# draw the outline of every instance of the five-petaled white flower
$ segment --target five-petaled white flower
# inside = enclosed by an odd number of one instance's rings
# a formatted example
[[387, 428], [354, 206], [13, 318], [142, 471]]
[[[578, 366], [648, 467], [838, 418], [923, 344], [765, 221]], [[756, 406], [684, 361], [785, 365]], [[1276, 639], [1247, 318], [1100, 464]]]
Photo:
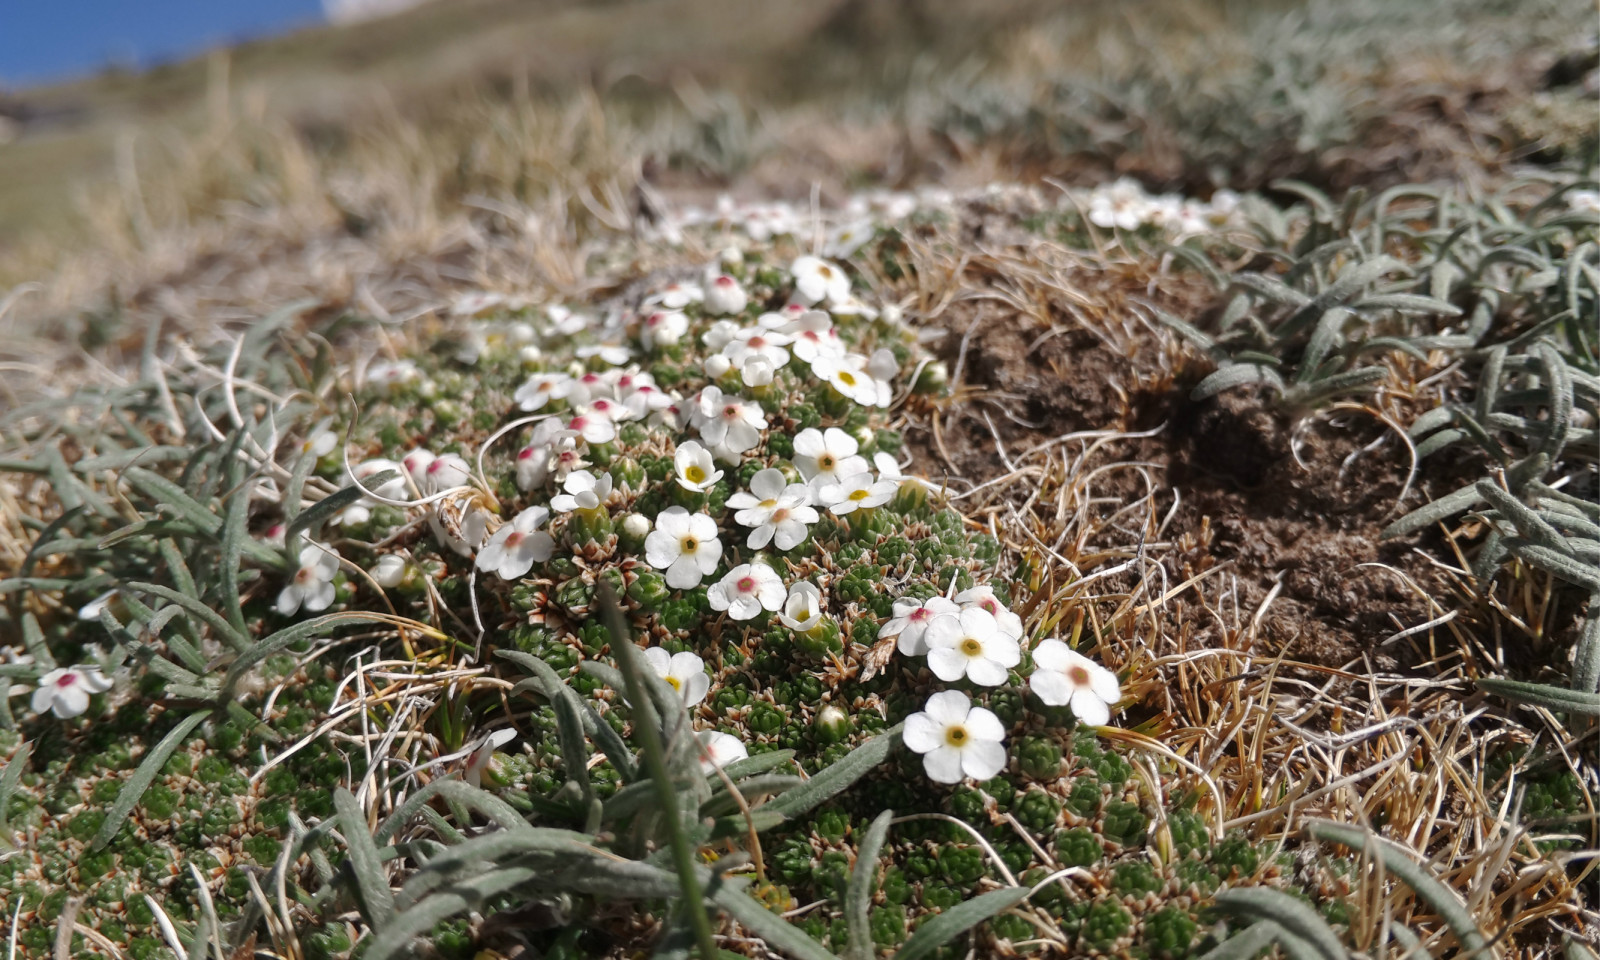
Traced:
[[468, 485], [471, 477], [470, 467], [463, 458], [455, 454], [447, 454], [437, 457], [427, 464], [425, 471], [425, 492], [429, 494], [437, 494], [444, 491]]
[[830, 384], [837, 392], [861, 405], [887, 407], [892, 401], [892, 389], [888, 383], [875, 377], [869, 370], [869, 360], [857, 354], [821, 354], [811, 362], [812, 373], [818, 378]]
[[550, 507], [557, 511], [568, 512], [575, 510], [597, 510], [604, 504], [612, 492], [613, 480], [609, 473], [602, 474], [597, 478], [589, 470], [573, 470], [563, 481], [564, 493], [551, 498]]
[[1020, 642], [1024, 634], [1024, 626], [1020, 617], [1002, 604], [996, 596], [992, 587], [988, 585], [981, 585], [962, 591], [954, 596], [954, 602], [964, 608], [973, 607], [984, 610], [994, 616], [1002, 633]]
[[608, 443], [617, 436], [614, 424], [610, 418], [598, 413], [581, 413], [566, 422], [566, 429], [591, 444]]
[[398, 586], [403, 581], [406, 568], [405, 559], [395, 554], [385, 554], [379, 558], [375, 565], [368, 571], [375, 583], [382, 588], [391, 589]]
[[1006, 766], [1006, 752], [1003, 745], [1006, 730], [996, 715], [985, 708], [972, 706], [969, 697], [958, 691], [941, 691], [930, 696], [923, 711], [907, 717], [902, 737], [903, 743], [912, 750], [923, 755], [924, 768], [931, 780], [947, 784], [959, 783], [964, 778], [988, 780], [1000, 773]]
[[280, 593], [275, 608], [284, 616], [292, 616], [302, 607], [311, 612], [320, 612], [332, 604], [336, 591], [332, 581], [339, 568], [339, 555], [332, 547], [309, 542], [299, 551], [299, 565], [290, 582]]
[[693, 302], [700, 302], [704, 297], [704, 292], [700, 286], [691, 282], [672, 282], [644, 299], [643, 305], [658, 304], [670, 310], [678, 310]]
[[645, 538], [646, 559], [654, 568], [666, 570], [666, 583], [676, 589], [691, 589], [699, 585], [703, 577], [713, 572], [720, 558], [722, 550], [715, 521], [708, 515], [701, 513], [691, 514], [681, 506], [672, 506], [661, 512], [655, 520], [655, 529]]
[[705, 672], [703, 659], [691, 652], [681, 652], [669, 655], [665, 648], [653, 647], [643, 651], [645, 659], [655, 673], [682, 696], [685, 706], [693, 706], [701, 702], [709, 691], [710, 679]]
[[973, 607], [962, 610], [959, 615], [946, 614], [935, 617], [924, 632], [929, 667], [938, 678], [948, 682], [965, 677], [980, 685], [997, 687], [1006, 681], [1008, 668], [1020, 663], [1020, 647], [1017, 641], [1002, 632], [994, 616], [984, 610]]
[[689, 326], [688, 317], [678, 310], [658, 310], [649, 314], [641, 321], [639, 337], [642, 344], [647, 350], [657, 350], [677, 343], [688, 330]]
[[881, 627], [878, 635], [880, 639], [896, 635], [898, 652], [908, 656], [922, 656], [928, 652], [925, 634], [928, 625], [939, 616], [949, 614], [958, 614], [960, 609], [954, 602], [943, 597], [936, 596], [925, 600], [905, 598], [894, 601], [892, 617]]
[[737, 621], [753, 619], [764, 610], [775, 612], [784, 604], [786, 593], [782, 580], [771, 567], [763, 563], [736, 565], [724, 578], [707, 589], [707, 599], [713, 610], [727, 610], [732, 618]]
[[722, 353], [736, 366], [742, 366], [748, 358], [758, 356], [767, 359], [774, 369], [784, 367], [791, 357], [785, 346], [792, 340], [789, 336], [767, 328], [755, 327], [740, 329], [722, 349]]
[[792, 337], [790, 348], [796, 357], [809, 364], [822, 355], [838, 355], [844, 353], [844, 347], [833, 328], [832, 320], [828, 313], [818, 310], [807, 310], [791, 320], [785, 320], [785, 325], [778, 329]]
[[778, 618], [783, 625], [802, 633], [811, 631], [819, 626], [822, 620], [822, 610], [820, 589], [809, 581], [800, 581], [790, 586], [788, 594]]
[[711, 453], [696, 441], [690, 440], [678, 445], [674, 455], [675, 477], [678, 484], [688, 490], [695, 492], [704, 492], [719, 481], [723, 475], [723, 471], [714, 468]]
[[1101, 726], [1110, 721], [1110, 706], [1121, 699], [1120, 685], [1114, 673], [1090, 659], [1072, 650], [1062, 640], [1048, 639], [1038, 643], [1033, 652], [1034, 671], [1029, 680], [1032, 689], [1042, 702], [1052, 706], [1068, 705], [1078, 721], [1091, 726]]
[[736, 279], [725, 274], [716, 276], [709, 284], [705, 291], [704, 305], [706, 313], [710, 315], [720, 315], [737, 314], [744, 310], [748, 302], [747, 295]]
[[325, 418], [314, 426], [301, 445], [302, 454], [310, 454], [316, 458], [324, 457], [332, 451], [338, 442], [338, 435], [328, 428], [332, 418]]
[[503, 525], [479, 551], [476, 560], [476, 569], [494, 573], [506, 580], [520, 579], [531, 569], [534, 563], [548, 560], [553, 552], [555, 542], [549, 534], [538, 529], [549, 517], [549, 510], [542, 506], [533, 506], [522, 511], [510, 522]]
[[541, 409], [552, 400], [565, 395], [565, 389], [573, 378], [563, 373], [542, 373], [531, 376], [513, 395], [521, 410], [530, 411]]
[[744, 743], [732, 735], [716, 731], [704, 731], [696, 734], [701, 750], [701, 768], [703, 773], [710, 774], [716, 769], [726, 767], [733, 763], [748, 758], [748, 749]]
[[727, 505], [736, 510], [735, 519], [739, 524], [753, 528], [748, 536], [747, 545], [752, 550], [763, 549], [770, 541], [780, 550], [788, 551], [804, 542], [808, 535], [808, 525], [820, 519], [818, 512], [808, 504], [808, 488], [803, 484], [789, 484], [782, 471], [775, 468], [764, 468], [751, 477], [749, 493], [739, 492], [727, 497]]
[[756, 404], [725, 396], [719, 388], [710, 385], [701, 391], [699, 403], [700, 433], [706, 444], [739, 453], [752, 449], [760, 443], [760, 431], [767, 427], [767, 422], [760, 407]]
[[794, 457], [792, 461], [815, 493], [825, 484], [838, 483], [845, 477], [865, 472], [869, 468], [866, 459], [857, 455], [859, 443], [840, 428], [830, 427], [825, 431], [809, 428], [802, 430], [793, 440]]
[[112, 685], [111, 681], [102, 675], [98, 667], [91, 665], [60, 668], [49, 671], [40, 678], [38, 687], [31, 696], [31, 708], [41, 714], [48, 710], [59, 718], [66, 719], [81, 715], [88, 709], [91, 695], [107, 691]]
[[791, 270], [796, 286], [796, 298], [809, 306], [825, 300], [836, 303], [844, 302], [850, 298], [850, 278], [840, 267], [814, 256], [800, 256], [792, 263]]
[[899, 486], [891, 480], [874, 480], [870, 473], [862, 472], [844, 478], [836, 483], [824, 484], [817, 488], [817, 500], [836, 515], [845, 515], [858, 510], [880, 506], [893, 498]]

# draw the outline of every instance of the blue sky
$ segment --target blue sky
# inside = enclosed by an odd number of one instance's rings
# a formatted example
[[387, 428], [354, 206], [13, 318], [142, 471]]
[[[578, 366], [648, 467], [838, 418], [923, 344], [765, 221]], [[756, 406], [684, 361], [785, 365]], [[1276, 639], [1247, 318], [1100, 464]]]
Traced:
[[276, 33], [323, 19], [320, 0], [0, 0], [0, 87], [17, 87], [95, 71], [109, 62], [144, 66], [200, 52], [211, 46]]

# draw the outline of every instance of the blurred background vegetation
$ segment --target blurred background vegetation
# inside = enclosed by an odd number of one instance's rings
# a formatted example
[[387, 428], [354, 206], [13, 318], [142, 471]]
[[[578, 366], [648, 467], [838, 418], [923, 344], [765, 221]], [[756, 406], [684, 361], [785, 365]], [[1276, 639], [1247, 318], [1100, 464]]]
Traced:
[[1158, 189], [1257, 188], [1289, 176], [1332, 190], [1440, 178], [1484, 186], [1512, 166], [1593, 164], [1597, 52], [1592, 5], [1568, 0], [1361, 0], [1333, 5], [1274, 0], [1138, 0], [1122, 3], [1021, 0], [612, 0], [451, 0], [376, 21], [314, 28], [138, 73], [110, 70], [77, 81], [0, 95], [8, 141], [0, 145], [0, 284], [67, 276], [39, 306], [62, 305], [83, 289], [71, 274], [115, 275], [131, 262], [159, 272], [195, 256], [193, 227], [223, 219], [290, 213], [295, 223], [359, 232], [432, 230], [467, 198], [566, 199], [581, 222], [584, 190], [774, 191], [802, 197], [815, 182], [826, 199], [854, 186], [1054, 179], [1083, 184], [1129, 174]]

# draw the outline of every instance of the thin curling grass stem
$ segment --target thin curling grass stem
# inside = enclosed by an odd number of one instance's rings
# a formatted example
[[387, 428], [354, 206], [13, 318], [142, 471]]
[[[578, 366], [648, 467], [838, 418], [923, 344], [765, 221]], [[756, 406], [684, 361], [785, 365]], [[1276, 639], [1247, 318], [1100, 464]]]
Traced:
[[669, 829], [674, 863], [684, 900], [684, 909], [693, 928], [701, 957], [705, 960], [715, 960], [718, 952], [699, 879], [695, 871], [694, 852], [679, 815], [678, 799], [669, 776], [654, 707], [645, 691], [645, 679], [638, 668], [637, 653], [622, 617], [620, 604], [609, 584], [602, 580], [598, 585], [597, 594], [612, 645], [639, 717], [636, 727], [643, 747], [645, 766]]

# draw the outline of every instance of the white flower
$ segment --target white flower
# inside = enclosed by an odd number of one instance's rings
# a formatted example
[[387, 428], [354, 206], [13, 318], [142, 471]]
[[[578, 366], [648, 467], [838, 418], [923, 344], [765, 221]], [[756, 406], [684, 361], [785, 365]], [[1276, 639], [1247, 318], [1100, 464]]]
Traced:
[[701, 391], [698, 407], [701, 437], [708, 445], [725, 447], [739, 454], [760, 444], [760, 431], [768, 426], [760, 406], [731, 397], [724, 397], [721, 390], [714, 386], [708, 386]]
[[328, 429], [331, 419], [324, 419], [315, 425], [301, 445], [301, 454], [310, 454], [314, 457], [320, 459], [332, 451], [337, 444], [338, 438], [334, 432]]
[[840, 267], [813, 256], [801, 256], [794, 261], [790, 271], [796, 283], [796, 298], [809, 305], [816, 304], [825, 300], [832, 302], [843, 302], [850, 297], [850, 278]]
[[783, 367], [790, 358], [789, 352], [783, 348], [791, 339], [788, 335], [766, 328], [756, 327], [739, 330], [722, 349], [722, 353], [735, 365], [741, 365], [748, 357], [759, 356], [768, 360], [775, 369]]
[[287, 524], [277, 523], [268, 527], [262, 537], [264, 543], [282, 549], [285, 545], [285, 538], [287, 531]]
[[369, 571], [370, 576], [381, 587], [388, 589], [398, 586], [403, 579], [406, 568], [406, 564], [403, 558], [395, 554], [384, 554]]
[[735, 621], [752, 619], [765, 610], [775, 612], [784, 604], [786, 593], [782, 580], [771, 567], [762, 562], [736, 566], [721, 580], [707, 589], [707, 599], [713, 610], [727, 610]]
[[433, 494], [468, 485], [471, 477], [470, 467], [463, 458], [455, 454], [445, 454], [434, 459], [425, 469], [426, 493]]
[[703, 291], [697, 284], [673, 282], [645, 299], [643, 305], [658, 304], [670, 310], [679, 310], [690, 303], [701, 301], [704, 297]]
[[964, 608], [973, 607], [983, 610], [993, 615], [1002, 632], [1013, 639], [1020, 641], [1024, 633], [1024, 627], [1020, 617], [1008, 609], [995, 595], [992, 586], [980, 585], [958, 593], [954, 598], [954, 602]]
[[634, 352], [626, 345], [615, 343], [601, 343], [577, 347], [574, 351], [574, 355], [581, 359], [588, 359], [596, 357], [613, 366], [620, 366], [629, 362]]
[[707, 331], [701, 337], [702, 343], [711, 351], [720, 352], [733, 338], [740, 328], [733, 320], [716, 320]]
[[718, 275], [709, 285], [705, 292], [704, 306], [707, 313], [711, 315], [720, 315], [737, 314], [744, 310], [748, 302], [748, 297], [736, 279], [727, 275]]
[[790, 347], [796, 357], [809, 364], [824, 355], [839, 355], [845, 352], [844, 347], [833, 328], [832, 318], [825, 311], [809, 310], [801, 313], [794, 319], [786, 321], [780, 330], [793, 338]]
[[507, 728], [495, 731], [488, 735], [478, 747], [470, 754], [463, 772], [464, 780], [474, 786], [481, 786], [481, 774], [487, 767], [497, 749], [516, 737], [516, 730]]
[[928, 492], [936, 492], [939, 488], [921, 476], [908, 476], [903, 473], [900, 466], [893, 456], [885, 452], [881, 451], [874, 454], [873, 463], [878, 472], [880, 480], [890, 481], [896, 484], [897, 488], [908, 484]]
[[745, 357], [740, 367], [740, 377], [745, 386], [754, 388], [767, 386], [772, 383], [775, 375], [775, 369], [773, 363], [764, 356], [752, 354]]
[[639, 334], [641, 343], [647, 350], [655, 351], [677, 343], [688, 330], [689, 322], [685, 314], [676, 310], [662, 310], [650, 313], [642, 321]]
[[1129, 178], [1121, 178], [1108, 187], [1099, 188], [1091, 195], [1087, 217], [1095, 226], [1132, 231], [1142, 225], [1149, 209], [1148, 199], [1139, 183]]
[[733, 362], [725, 355], [718, 353], [706, 357], [702, 362], [702, 369], [709, 380], [717, 380], [733, 369]]
[[417, 378], [418, 372], [414, 363], [409, 360], [375, 361], [366, 368], [366, 383], [386, 392], [391, 390], [396, 386]]
[[541, 409], [551, 400], [563, 396], [572, 378], [563, 373], [546, 373], [532, 375], [514, 394], [514, 398], [521, 410], [530, 411]]
[[84, 621], [98, 621], [102, 611], [108, 608], [113, 599], [118, 595], [119, 591], [115, 588], [99, 595], [79, 609], [77, 615], [78, 619]]
[[645, 659], [654, 672], [682, 696], [685, 706], [691, 707], [703, 701], [709, 690], [710, 679], [705, 672], [703, 659], [693, 653], [683, 652], [669, 655], [667, 651], [659, 647], [652, 647], [643, 651]]
[[652, 384], [641, 384], [627, 393], [622, 402], [628, 409], [630, 413], [629, 419], [636, 420], [653, 415], [671, 405], [677, 399], [674, 395], [664, 392]]
[[703, 773], [709, 774], [718, 769], [748, 758], [748, 749], [737, 737], [717, 731], [704, 731], [696, 734], [701, 750], [701, 768]]
[[[404, 499], [406, 495], [405, 474], [402, 465], [389, 460], [379, 458], [362, 462], [351, 469], [350, 474], [354, 480], [365, 481], [382, 472], [393, 470], [398, 473], [395, 477], [376, 487], [362, 483], [378, 497], [393, 500]], [[357, 526], [370, 520], [373, 500], [363, 497], [336, 513], [328, 522], [332, 524]]]
[[815, 492], [824, 484], [837, 483], [845, 477], [865, 472], [869, 468], [866, 459], [857, 455], [859, 443], [842, 429], [831, 427], [822, 432], [813, 427], [802, 430], [793, 440], [794, 455], [793, 463]]
[[679, 445], [674, 456], [674, 463], [677, 483], [685, 489], [696, 492], [704, 492], [720, 480], [724, 472], [714, 468], [711, 454], [698, 442], [690, 440]]
[[874, 236], [875, 229], [873, 223], [867, 220], [859, 220], [836, 228], [830, 232], [822, 251], [827, 257], [848, 258]]
[[928, 626], [937, 617], [948, 614], [959, 614], [959, 607], [953, 602], [943, 597], [936, 596], [924, 601], [913, 598], [903, 598], [894, 602], [892, 616], [880, 629], [878, 635], [880, 639], [897, 635], [897, 648], [900, 653], [909, 656], [922, 656], [928, 653], [925, 633]]
[[432, 452], [422, 447], [411, 451], [404, 455], [401, 460], [401, 465], [419, 491], [425, 487], [427, 476], [426, 471], [436, 458]]
[[557, 511], [568, 512], [575, 510], [596, 510], [604, 504], [612, 492], [613, 480], [608, 472], [597, 478], [588, 470], [575, 470], [566, 477], [563, 483], [564, 493], [551, 498], [550, 507]]
[[1006, 765], [1006, 754], [1003, 744], [1006, 729], [996, 715], [985, 708], [972, 706], [969, 697], [958, 691], [942, 691], [931, 696], [922, 712], [914, 713], [906, 719], [902, 740], [905, 746], [922, 755], [926, 774], [937, 783], [957, 784], [964, 778], [988, 780], [1000, 773]]
[[822, 622], [822, 610], [820, 589], [814, 584], [808, 581], [800, 581], [791, 585], [782, 609], [778, 616], [781, 623], [793, 630], [804, 633], [815, 629]]
[[753, 527], [746, 542], [749, 549], [758, 550], [773, 542], [780, 550], [787, 551], [804, 542], [808, 535], [808, 525], [820, 519], [818, 512], [808, 504], [809, 492], [805, 484], [790, 484], [782, 472], [775, 468], [766, 468], [757, 472], [750, 480], [750, 493], [739, 492], [727, 497], [727, 506], [735, 510], [735, 521], [744, 526]]
[[502, 294], [493, 292], [482, 291], [465, 294], [457, 297], [450, 307], [450, 312], [453, 316], [462, 317], [471, 317], [476, 316], [504, 303], [506, 297]]
[[1091, 726], [1101, 726], [1110, 721], [1110, 707], [1121, 699], [1120, 685], [1114, 673], [1071, 649], [1061, 640], [1047, 639], [1039, 643], [1033, 652], [1034, 671], [1030, 676], [1029, 685], [1042, 702], [1052, 706], [1068, 705], [1078, 721]]
[[598, 413], [580, 413], [569, 420], [566, 424], [566, 429], [579, 436], [589, 443], [607, 443], [615, 438], [616, 432], [613, 420]]
[[817, 500], [836, 515], [845, 515], [858, 510], [880, 506], [893, 498], [899, 486], [891, 480], [873, 480], [870, 473], [862, 472], [844, 478], [837, 483], [824, 484], [817, 488]]
[[309, 543], [301, 548], [298, 559], [299, 565], [289, 584], [281, 590], [275, 607], [281, 615], [292, 616], [302, 607], [311, 612], [322, 611], [332, 604], [336, 592], [332, 581], [339, 568], [339, 555], [330, 546]]
[[590, 465], [588, 460], [583, 459], [578, 446], [581, 438], [568, 431], [564, 431], [552, 444], [548, 458], [549, 470], [558, 480], [564, 479], [571, 471]]
[[892, 389], [889, 384], [873, 376], [869, 371], [867, 358], [854, 354], [829, 355], [825, 354], [819, 356], [810, 363], [813, 376], [828, 383], [841, 394], [861, 405], [887, 407], [892, 401]]
[[107, 691], [113, 684], [101, 674], [98, 667], [91, 665], [54, 669], [43, 675], [31, 699], [31, 707], [36, 713], [53, 712], [58, 718], [67, 719], [81, 715], [88, 709], [91, 695]]
[[699, 585], [703, 577], [713, 572], [720, 558], [722, 550], [715, 521], [704, 513], [689, 514], [681, 505], [666, 508], [656, 519], [654, 530], [647, 536], [645, 544], [646, 559], [654, 568], [666, 570], [667, 584], [676, 589], [691, 589]]
[[502, 526], [480, 550], [476, 559], [476, 569], [495, 573], [505, 580], [519, 579], [531, 569], [534, 563], [548, 560], [553, 553], [554, 541], [550, 535], [537, 529], [549, 518], [549, 510], [541, 505], [522, 510], [511, 522]]
[[924, 632], [929, 667], [938, 678], [947, 682], [957, 680], [964, 675], [975, 683], [985, 686], [999, 686], [1006, 681], [1008, 668], [1020, 663], [1020, 647], [1017, 641], [1002, 632], [994, 616], [979, 608], [966, 608], [958, 615], [946, 614], [935, 617]]

